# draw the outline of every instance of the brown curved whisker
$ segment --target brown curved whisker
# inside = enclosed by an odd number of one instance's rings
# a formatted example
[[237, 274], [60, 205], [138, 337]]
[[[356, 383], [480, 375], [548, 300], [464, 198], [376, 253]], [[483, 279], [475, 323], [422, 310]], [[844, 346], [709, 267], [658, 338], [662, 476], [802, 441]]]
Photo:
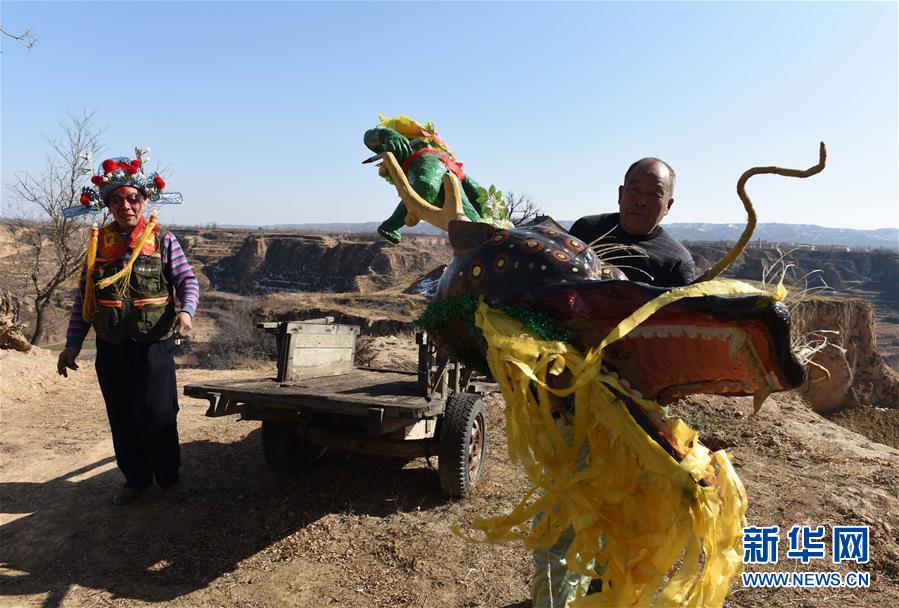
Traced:
[[757, 220], [754, 208], [745, 190], [745, 185], [750, 177], [760, 174], [773, 174], [790, 177], [805, 178], [816, 174], [824, 169], [826, 161], [826, 150], [824, 142], [820, 142], [819, 152], [819, 163], [805, 170], [788, 169], [775, 166], [757, 167], [752, 168], [743, 173], [737, 182], [737, 193], [748, 215], [747, 225], [738, 241], [719, 262], [693, 282], [696, 283], [713, 279], [731, 264], [744, 250], [754, 231]]

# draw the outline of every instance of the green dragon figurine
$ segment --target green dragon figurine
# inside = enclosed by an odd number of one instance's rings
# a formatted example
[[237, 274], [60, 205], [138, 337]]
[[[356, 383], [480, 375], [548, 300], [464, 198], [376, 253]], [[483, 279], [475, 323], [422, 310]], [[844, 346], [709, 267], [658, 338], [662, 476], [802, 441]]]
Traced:
[[[434, 207], [444, 208], [444, 193], [443, 178], [448, 173], [453, 173], [461, 183], [462, 208], [465, 216], [472, 221], [485, 221], [489, 215], [485, 205], [485, 190], [462, 170], [462, 166], [445, 142], [437, 135], [435, 126], [430, 121], [422, 125], [404, 115], [388, 118], [379, 114], [380, 124], [365, 133], [363, 141], [368, 148], [379, 155], [390, 151], [400, 164], [408, 181], [419, 196]], [[392, 214], [378, 228], [378, 233], [393, 243], [401, 241], [401, 229], [404, 225], [414, 226], [422, 219], [409, 211], [401, 201]], [[381, 168], [380, 175], [391, 182], [385, 169]]]

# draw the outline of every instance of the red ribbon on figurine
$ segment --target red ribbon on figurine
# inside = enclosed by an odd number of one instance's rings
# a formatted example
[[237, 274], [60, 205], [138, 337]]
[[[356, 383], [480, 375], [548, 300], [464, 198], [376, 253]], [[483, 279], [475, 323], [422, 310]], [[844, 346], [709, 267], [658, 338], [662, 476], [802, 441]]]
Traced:
[[464, 173], [462, 167], [463, 163], [452, 160], [447, 154], [440, 150], [431, 148], [424, 148], [415, 151], [407, 158], [403, 161], [402, 166], [403, 172], [407, 173], [412, 161], [419, 156], [426, 154], [438, 155], [447, 167], [460, 181], [464, 180]]

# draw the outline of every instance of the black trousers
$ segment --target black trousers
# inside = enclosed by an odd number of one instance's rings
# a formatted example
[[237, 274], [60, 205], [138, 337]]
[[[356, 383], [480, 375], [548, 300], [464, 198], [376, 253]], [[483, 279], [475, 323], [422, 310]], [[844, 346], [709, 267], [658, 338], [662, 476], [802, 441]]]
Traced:
[[179, 480], [180, 452], [176, 422], [178, 407], [174, 357], [175, 347], [173, 340], [154, 342], [136, 342], [129, 340], [122, 344], [110, 343], [97, 337], [96, 371], [105, 403], [113, 439], [117, 465], [125, 477], [125, 485], [142, 488], [151, 485], [154, 479], [161, 487], [168, 487]]

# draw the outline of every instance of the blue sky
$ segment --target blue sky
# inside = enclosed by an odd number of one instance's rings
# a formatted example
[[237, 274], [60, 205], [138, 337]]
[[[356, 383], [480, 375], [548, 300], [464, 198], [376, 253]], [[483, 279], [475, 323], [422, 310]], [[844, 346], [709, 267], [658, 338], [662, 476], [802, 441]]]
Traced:
[[629, 163], [643, 156], [663, 157], [678, 171], [676, 202], [668, 222], [743, 222], [745, 215], [733, 191], [738, 176], [751, 165], [813, 166], [819, 141], [826, 141], [830, 157], [824, 173], [805, 181], [762, 175], [748, 184], [761, 222], [812, 223], [834, 227], [877, 228], [897, 226], [897, 4], [893, 2], [484, 3], [2, 2], [2, 25], [8, 32], [31, 28], [40, 43], [29, 51], [4, 39], [0, 99], [2, 178], [6, 184], [19, 172], [40, 170], [47, 147], [43, 136], [57, 136], [67, 113], [95, 109], [109, 156], [128, 155], [136, 145], [153, 147], [152, 158], [168, 167], [166, 182], [185, 196], [185, 205], [161, 209], [161, 222], [255, 224], [380, 220], [390, 214], [398, 198], [372, 167], [359, 164], [369, 154], [361, 139], [380, 113], [433, 120], [476, 181], [529, 195], [549, 214], [561, 220], [617, 209], [617, 188]]

